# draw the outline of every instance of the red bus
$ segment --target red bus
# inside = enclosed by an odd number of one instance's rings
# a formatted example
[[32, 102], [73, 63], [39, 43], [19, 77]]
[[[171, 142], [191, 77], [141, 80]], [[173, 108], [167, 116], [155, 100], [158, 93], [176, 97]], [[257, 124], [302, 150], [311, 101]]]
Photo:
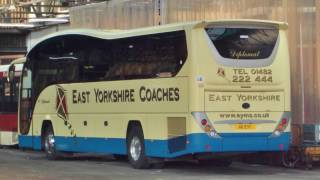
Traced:
[[[9, 65], [0, 65], [0, 145], [14, 145], [18, 144], [17, 127], [18, 118], [17, 114], [18, 104], [18, 98], [19, 86], [20, 76], [23, 64], [24, 58], [23, 59], [19, 59], [15, 61]], [[9, 68], [12, 73], [12, 78], [9, 82]]]

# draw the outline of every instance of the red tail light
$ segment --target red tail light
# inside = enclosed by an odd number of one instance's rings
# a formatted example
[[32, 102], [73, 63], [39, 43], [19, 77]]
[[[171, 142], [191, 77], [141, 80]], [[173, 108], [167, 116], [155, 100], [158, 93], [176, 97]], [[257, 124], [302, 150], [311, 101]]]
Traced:
[[277, 130], [282, 131], [286, 128], [288, 122], [287, 118], [283, 118], [283, 120], [282, 118], [277, 128]]
[[201, 123], [203, 126], [207, 125], [208, 121], [206, 119], [202, 119], [201, 122]]
[[209, 136], [215, 138], [220, 138], [220, 137], [217, 133], [213, 126], [211, 121], [210, 120], [207, 116], [205, 112], [192, 112], [192, 116], [193, 116], [197, 123], [204, 132]]
[[290, 120], [290, 114], [288, 113], [284, 113], [284, 114], [281, 119], [279, 123], [277, 125], [271, 136], [274, 137], [280, 136], [285, 130], [289, 124]]

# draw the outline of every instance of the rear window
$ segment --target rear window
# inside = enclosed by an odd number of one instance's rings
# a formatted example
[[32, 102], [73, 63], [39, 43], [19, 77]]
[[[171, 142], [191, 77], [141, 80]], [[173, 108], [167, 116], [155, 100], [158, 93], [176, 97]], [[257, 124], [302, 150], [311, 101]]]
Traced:
[[209, 27], [205, 29], [210, 39], [220, 55], [225, 58], [233, 59], [237, 59], [242, 60], [240, 59], [250, 60], [265, 59], [270, 57], [276, 44], [278, 37], [278, 30], [269, 28], [262, 29], [246, 28], [235, 28], [213, 27]]

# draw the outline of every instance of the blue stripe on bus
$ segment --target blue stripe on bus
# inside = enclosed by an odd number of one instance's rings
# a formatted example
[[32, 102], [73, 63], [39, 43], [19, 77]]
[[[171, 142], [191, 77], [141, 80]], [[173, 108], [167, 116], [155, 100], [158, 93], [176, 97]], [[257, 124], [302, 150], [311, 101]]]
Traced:
[[41, 150], [41, 140], [40, 136], [29, 136], [19, 135], [18, 139], [19, 141], [19, 147], [22, 148], [31, 148], [37, 150]]
[[[148, 156], [155, 157], [160, 157], [171, 158], [193, 153], [214, 152], [246, 152], [269, 151], [284, 151], [288, 150], [290, 142], [290, 133], [284, 133], [278, 137], [269, 137], [271, 133], [261, 133], [239, 134], [234, 133], [220, 134], [222, 138], [212, 138], [203, 133], [191, 134], [181, 138], [165, 140], [145, 140], [146, 153]], [[126, 140], [119, 138], [104, 138], [64, 137], [59, 136], [55, 137], [57, 150], [62, 151], [76, 152], [99, 153], [126, 154]], [[41, 146], [41, 138], [38, 136], [33, 137], [29, 136], [19, 136], [19, 146], [23, 148], [31, 148], [39, 150]], [[181, 144], [182, 141], [188, 140], [185, 145]], [[177, 143], [170, 143], [170, 141], [175, 142]]]
[[57, 136], [59, 137], [55, 137], [56, 143], [57, 144], [56, 148], [60, 151], [82, 152], [99, 153], [109, 153], [122, 154], [126, 154], [126, 141], [125, 139], [117, 138], [90, 138], [78, 137], [74, 138], [70, 137], [61, 137]]

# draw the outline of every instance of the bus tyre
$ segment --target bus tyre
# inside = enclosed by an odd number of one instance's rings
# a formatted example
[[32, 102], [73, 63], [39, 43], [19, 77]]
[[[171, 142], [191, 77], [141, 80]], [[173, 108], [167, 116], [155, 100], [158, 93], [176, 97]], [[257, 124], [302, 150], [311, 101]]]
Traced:
[[50, 160], [56, 160], [57, 158], [57, 153], [55, 147], [55, 141], [54, 134], [52, 126], [50, 126], [46, 129], [44, 138], [44, 147], [47, 159]]
[[150, 164], [146, 155], [145, 152], [144, 138], [142, 130], [140, 126], [134, 126], [130, 131], [128, 135], [127, 144], [128, 159], [130, 163], [134, 168], [139, 169], [145, 169], [150, 167]]

